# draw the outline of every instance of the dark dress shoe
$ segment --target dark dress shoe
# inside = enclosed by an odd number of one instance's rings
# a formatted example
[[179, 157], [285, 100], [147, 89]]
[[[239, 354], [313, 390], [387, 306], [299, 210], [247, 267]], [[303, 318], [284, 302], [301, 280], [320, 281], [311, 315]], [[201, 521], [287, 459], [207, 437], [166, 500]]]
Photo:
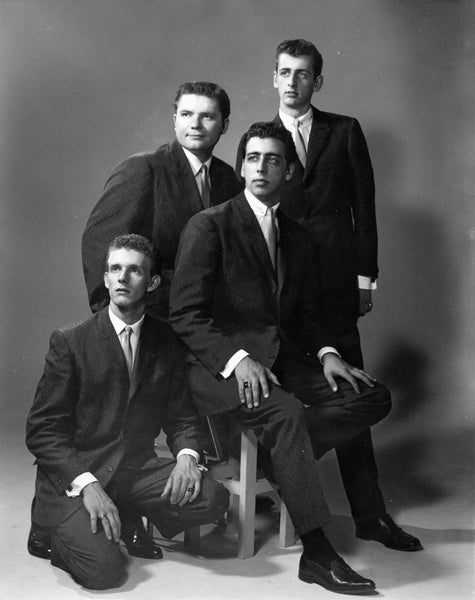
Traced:
[[390, 515], [386, 514], [369, 522], [365, 526], [361, 525], [356, 525], [356, 537], [365, 540], [372, 540], [377, 541], [389, 548], [401, 551], [418, 551], [423, 549], [419, 539], [409, 534], [396, 525]]
[[324, 567], [302, 554], [299, 567], [299, 579], [307, 583], [315, 583], [330, 591], [345, 594], [363, 594], [369, 592], [374, 592], [376, 586], [372, 580], [364, 578], [354, 571], [351, 568], [343, 559], [339, 558], [335, 559], [330, 562], [330, 570]]
[[122, 533], [121, 537], [125, 544], [129, 555], [141, 558], [158, 560], [163, 558], [162, 548], [151, 539], [143, 528], [136, 528], [131, 535]]
[[44, 559], [50, 559], [51, 557], [50, 535], [49, 530], [37, 527], [32, 524], [30, 531], [27, 544], [28, 552], [33, 556]]

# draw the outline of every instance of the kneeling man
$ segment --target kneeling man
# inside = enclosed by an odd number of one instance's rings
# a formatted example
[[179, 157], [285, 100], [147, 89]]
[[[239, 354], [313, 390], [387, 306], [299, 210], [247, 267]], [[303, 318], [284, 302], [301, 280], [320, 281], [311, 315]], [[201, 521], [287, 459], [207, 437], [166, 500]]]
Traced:
[[[168, 325], [144, 314], [147, 294], [155, 289], [160, 283], [158, 257], [151, 243], [140, 235], [130, 234], [115, 238], [108, 248], [104, 281], [110, 297], [110, 305], [79, 324], [62, 328], [52, 334], [45, 367], [27, 422], [27, 446], [37, 459], [36, 498], [33, 514], [35, 524], [49, 529], [51, 538], [51, 563], [69, 572], [78, 583], [89, 589], [105, 589], [120, 586], [125, 578], [126, 559], [119, 546], [121, 523], [119, 515], [134, 513], [146, 515], [167, 539], [195, 525], [211, 522], [221, 518], [228, 505], [228, 493], [220, 484], [203, 476], [199, 464], [201, 450], [200, 425], [186, 385], [182, 345]], [[154, 451], [154, 441], [163, 428], [169, 447], [176, 459], [159, 459]]]

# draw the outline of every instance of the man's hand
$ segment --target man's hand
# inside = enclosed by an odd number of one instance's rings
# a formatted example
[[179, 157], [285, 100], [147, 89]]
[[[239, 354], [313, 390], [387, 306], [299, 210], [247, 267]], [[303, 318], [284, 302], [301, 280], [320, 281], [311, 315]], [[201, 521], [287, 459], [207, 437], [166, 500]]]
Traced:
[[82, 491], [83, 504], [90, 515], [91, 532], [95, 535], [97, 531], [97, 519], [100, 519], [106, 536], [108, 540], [113, 540], [118, 544], [120, 540], [120, 530], [121, 526], [118, 509], [104, 490], [99, 482], [92, 482], [84, 487]]
[[190, 455], [185, 454], [178, 457], [176, 465], [169, 477], [164, 490], [162, 494], [162, 498], [169, 498], [170, 503], [182, 506], [189, 502], [193, 502], [199, 495], [201, 488], [201, 473], [194, 457]]
[[359, 314], [360, 318], [371, 311], [373, 307], [372, 296], [372, 291], [365, 289], [359, 289]]
[[269, 385], [269, 381], [275, 385], [280, 386], [278, 379], [270, 370], [246, 355], [238, 364], [235, 368], [234, 372], [238, 385], [239, 398], [242, 404], [246, 404], [249, 409], [260, 406], [261, 392], [264, 398], [268, 398], [270, 394]]
[[365, 383], [370, 387], [374, 387], [374, 383], [376, 379], [361, 369], [357, 369], [338, 357], [335, 353], [325, 353], [322, 359], [324, 375], [333, 391], [336, 392], [338, 387], [335, 381], [335, 377], [341, 377], [349, 382], [357, 393], [359, 393], [358, 379]]

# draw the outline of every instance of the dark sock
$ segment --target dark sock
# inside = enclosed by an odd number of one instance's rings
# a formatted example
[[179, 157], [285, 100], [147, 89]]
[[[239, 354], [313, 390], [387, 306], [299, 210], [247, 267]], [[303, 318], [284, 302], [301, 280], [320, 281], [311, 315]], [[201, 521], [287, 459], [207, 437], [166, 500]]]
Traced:
[[333, 548], [330, 542], [321, 528], [319, 528], [300, 535], [304, 550], [304, 554], [309, 558], [325, 568], [329, 569], [331, 561], [340, 558], [336, 551]]

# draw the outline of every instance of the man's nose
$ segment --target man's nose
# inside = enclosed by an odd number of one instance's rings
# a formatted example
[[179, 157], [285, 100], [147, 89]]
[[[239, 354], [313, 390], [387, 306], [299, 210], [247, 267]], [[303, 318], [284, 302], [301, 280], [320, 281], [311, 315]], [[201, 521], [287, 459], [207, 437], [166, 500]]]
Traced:
[[289, 83], [290, 87], [295, 87], [297, 83], [298, 74], [296, 73], [291, 73], [290, 77], [289, 78]]
[[127, 281], [128, 276], [128, 272], [126, 269], [122, 269], [119, 274], [118, 280], [121, 282], [123, 282]]
[[260, 172], [265, 172], [267, 164], [263, 156], [258, 162], [257, 165], [257, 171]]
[[200, 129], [201, 127], [201, 120], [199, 116], [194, 116], [196, 117], [193, 117], [190, 124], [192, 128], [196, 129]]

